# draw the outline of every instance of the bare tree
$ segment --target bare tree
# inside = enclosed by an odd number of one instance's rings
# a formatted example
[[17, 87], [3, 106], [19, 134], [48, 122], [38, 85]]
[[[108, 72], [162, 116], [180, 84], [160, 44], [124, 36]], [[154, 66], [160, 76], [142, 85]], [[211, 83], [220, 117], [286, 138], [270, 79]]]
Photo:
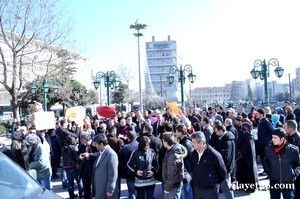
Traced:
[[57, 77], [61, 74], [71, 69], [72, 59], [77, 55], [69, 54], [67, 50], [62, 49], [62, 44], [66, 45], [66, 39], [70, 31], [68, 23], [64, 24], [62, 19], [62, 15], [55, 5], [57, 0], [2, 0], [0, 3], [0, 73], [3, 78], [0, 82], [11, 95], [11, 104], [15, 118], [19, 119], [19, 108], [22, 101], [29, 96], [30, 90], [27, 90], [20, 100], [18, 99], [19, 93], [24, 91], [24, 85], [29, 83], [34, 80], [41, 81], [48, 78]]
[[130, 90], [129, 83], [130, 81], [134, 76], [135, 75], [137, 74], [133, 72], [132, 68], [129, 68], [131, 67], [124, 65], [126, 64], [120, 64], [117, 68], [118, 73], [121, 79], [122, 80], [126, 81], [128, 89], [127, 95], [129, 95], [129, 88]]

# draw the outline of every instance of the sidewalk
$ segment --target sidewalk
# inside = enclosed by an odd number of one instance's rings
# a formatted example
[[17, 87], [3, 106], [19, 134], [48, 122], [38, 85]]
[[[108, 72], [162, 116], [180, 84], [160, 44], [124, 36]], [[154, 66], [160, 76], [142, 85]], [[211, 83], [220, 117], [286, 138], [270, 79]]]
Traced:
[[[269, 191], [264, 189], [262, 190], [258, 190], [251, 194], [241, 190], [238, 190], [234, 191], [234, 198], [244, 199], [263, 198], [269, 198], [270, 196]], [[52, 183], [52, 191], [56, 193], [62, 197], [67, 199], [69, 196], [67, 190], [68, 189], [62, 189], [61, 179], [56, 179], [50, 183]], [[163, 194], [162, 189], [161, 182], [157, 182], [156, 184], [154, 197], [156, 198], [154, 199], [159, 199], [163, 198]], [[127, 194], [128, 196], [126, 181], [122, 178], [121, 185], [121, 199], [127, 199]], [[269, 182], [266, 178], [266, 176], [261, 177], [260, 175], [259, 178], [259, 185], [265, 187], [269, 184]], [[219, 194], [219, 199], [225, 199], [225, 197], [223, 193]], [[258, 166], [258, 171], [259, 173], [262, 171], [262, 167], [259, 163]], [[60, 169], [58, 173], [60, 177]], [[77, 191], [78, 190], [74, 191], [77, 192]]]

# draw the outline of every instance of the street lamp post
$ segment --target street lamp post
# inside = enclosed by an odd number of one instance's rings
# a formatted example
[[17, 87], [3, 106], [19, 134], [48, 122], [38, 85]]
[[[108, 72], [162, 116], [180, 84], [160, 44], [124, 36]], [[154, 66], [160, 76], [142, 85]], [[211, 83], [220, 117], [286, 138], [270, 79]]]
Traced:
[[[267, 78], [270, 76], [269, 71], [269, 66], [271, 66], [276, 67], [274, 71], [276, 75], [278, 78], [282, 77], [284, 70], [283, 68], [279, 66], [279, 61], [275, 58], [273, 58], [269, 60], [267, 64], [266, 63], [265, 59], [262, 61], [258, 59], [254, 61], [254, 67], [250, 72], [253, 78], [256, 79], [257, 79], [259, 76], [261, 80], [264, 80], [264, 90], [265, 104], [268, 105], [269, 105], [268, 87], [268, 83]], [[258, 69], [259, 67], [260, 69], [260, 70]]]
[[140, 57], [140, 46], [139, 37], [144, 35], [141, 33], [140, 32], [141, 29], [144, 29], [148, 26], [145, 24], [137, 23], [137, 22], [136, 20], [135, 24], [131, 24], [129, 28], [131, 29], [135, 29], [137, 32], [132, 35], [135, 35], [138, 39], [138, 64], [139, 80], [139, 90], [140, 106], [140, 111], [143, 112], [142, 96], [141, 83], [141, 74]]
[[182, 107], [184, 107], [184, 90], [183, 85], [185, 82], [186, 77], [185, 76], [185, 72], [189, 73], [188, 74], [187, 76], [190, 82], [193, 83], [195, 82], [196, 77], [197, 76], [192, 73], [192, 69], [191, 65], [187, 64], [183, 68], [181, 64], [179, 70], [178, 67], [174, 66], [171, 67], [169, 73], [166, 78], [167, 78], [168, 83], [171, 84], [174, 82], [176, 72], [180, 73], [179, 74], [179, 76], [178, 80], [180, 81], [181, 89], [181, 99]]
[[[48, 80], [44, 79], [42, 83], [43, 96], [44, 106], [44, 110], [46, 113], [47, 109], [47, 95], [49, 91], [50, 86], [51, 86], [54, 92], [54, 93], [58, 93], [59, 88], [58, 87], [55, 80]], [[37, 90], [37, 88], [34, 82], [31, 87], [31, 90], [33, 94], [35, 94]]]
[[117, 80], [117, 74], [113, 71], [107, 71], [106, 73], [102, 72], [98, 72], [96, 75], [96, 77], [93, 83], [96, 90], [97, 90], [101, 83], [100, 79], [101, 80], [103, 78], [105, 82], [105, 86], [107, 90], [107, 105], [110, 105], [110, 89], [112, 89], [118, 87], [120, 82], [121, 81]]

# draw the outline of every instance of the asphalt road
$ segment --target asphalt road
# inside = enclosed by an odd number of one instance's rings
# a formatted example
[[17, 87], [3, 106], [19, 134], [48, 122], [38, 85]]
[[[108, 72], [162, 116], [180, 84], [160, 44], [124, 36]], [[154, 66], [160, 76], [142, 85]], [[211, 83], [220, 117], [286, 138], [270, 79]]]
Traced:
[[[246, 191], [239, 190], [235, 190], [234, 192], [234, 196], [235, 198], [244, 199], [263, 198], [268, 198], [270, 197], [269, 192], [268, 190], [262, 190], [254, 191], [256, 192], [250, 194], [245, 192]], [[52, 183], [52, 191], [64, 198], [69, 198], [68, 194], [67, 189], [62, 189], [61, 180], [59, 179], [55, 179]], [[161, 184], [162, 183], [158, 182], [156, 184], [154, 197], [157, 199], [161, 199], [163, 198], [163, 194]], [[127, 190], [127, 186], [125, 181], [126, 180], [122, 179], [121, 186], [121, 199], [126, 199], [128, 194]], [[259, 177], [259, 185], [267, 186], [269, 182], [266, 178], [267, 177]], [[219, 199], [225, 199], [224, 193], [220, 193]], [[260, 173], [261, 169], [261, 165], [258, 165], [259, 171]], [[78, 190], [74, 191], [77, 192], [77, 191]]]
[[[242, 190], [234, 190], [234, 197], [236, 198], [243, 199], [264, 198], [268, 198], [270, 197], [269, 192], [267, 189], [261, 189], [263, 190], [258, 190], [253, 193], [249, 194]], [[69, 196], [67, 190], [68, 189], [62, 189], [61, 181], [60, 179], [56, 179], [51, 182], [52, 187], [52, 191], [56, 193], [62, 197], [67, 199]], [[162, 199], [163, 197], [162, 187], [160, 182], [157, 182], [156, 184], [154, 197], [157, 199]], [[121, 184], [121, 199], [126, 199], [128, 194], [127, 190], [127, 186], [125, 181], [126, 180], [122, 179]], [[259, 177], [259, 185], [267, 187], [269, 183], [269, 181], [265, 178], [267, 177]], [[11, 140], [9, 139], [5, 139], [5, 144], [10, 147]], [[259, 174], [262, 170], [262, 168], [260, 164], [258, 164], [258, 170]], [[219, 198], [220, 199], [225, 199], [224, 194], [220, 193]], [[60, 177], [60, 173], [58, 172], [58, 173]], [[77, 192], [77, 191], [78, 190], [74, 191]]]

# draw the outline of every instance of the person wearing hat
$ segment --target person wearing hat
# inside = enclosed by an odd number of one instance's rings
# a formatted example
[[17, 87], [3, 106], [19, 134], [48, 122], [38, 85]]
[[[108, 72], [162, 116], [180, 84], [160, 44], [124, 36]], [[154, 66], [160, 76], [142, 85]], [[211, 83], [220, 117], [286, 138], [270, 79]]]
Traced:
[[294, 145], [288, 143], [286, 139], [286, 131], [282, 128], [277, 128], [272, 131], [272, 142], [266, 147], [265, 152], [265, 170], [270, 180], [270, 193], [271, 199], [280, 199], [282, 193], [284, 199], [290, 198], [294, 198], [294, 182], [296, 178], [300, 172], [300, 165], [299, 152], [298, 148]]

